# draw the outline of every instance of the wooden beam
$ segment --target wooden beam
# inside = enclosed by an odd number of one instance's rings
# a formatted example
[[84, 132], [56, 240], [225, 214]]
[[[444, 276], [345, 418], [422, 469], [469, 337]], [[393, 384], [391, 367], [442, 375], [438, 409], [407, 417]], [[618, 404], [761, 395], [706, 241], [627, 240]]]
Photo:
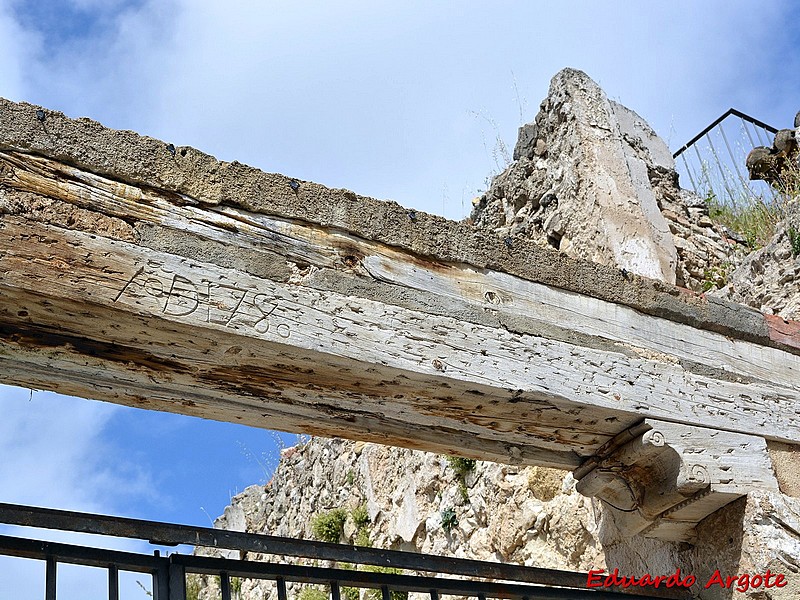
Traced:
[[[465, 230], [476, 248], [464, 248], [461, 240], [441, 240], [439, 249], [407, 232], [429, 216], [366, 200], [364, 209], [385, 211], [372, 234], [347, 211], [353, 198], [331, 192], [322, 206], [319, 185], [312, 190], [322, 217], [307, 214], [312, 185], [296, 183], [294, 208], [284, 199], [289, 179], [270, 189], [264, 174], [242, 179], [242, 197], [203, 197], [195, 184], [167, 185], [168, 172], [133, 176], [123, 158], [118, 177], [108, 163], [90, 168], [79, 144], [91, 150], [94, 142], [78, 136], [63, 149], [31, 154], [18, 139], [0, 143], [0, 375], [2, 381], [132, 405], [280, 429], [368, 440], [498, 461], [574, 468], [643, 418], [758, 436], [788, 443], [800, 443], [800, 362], [794, 324], [771, 324], [756, 312], [593, 265], [568, 261], [564, 256]], [[512, 250], [540, 261], [530, 269], [500, 255]], [[63, 119], [52, 129], [88, 133], [89, 127]], [[270, 209], [256, 210], [251, 188], [256, 189]], [[221, 163], [198, 178], [223, 177]], [[136, 148], [151, 141], [124, 138]]]

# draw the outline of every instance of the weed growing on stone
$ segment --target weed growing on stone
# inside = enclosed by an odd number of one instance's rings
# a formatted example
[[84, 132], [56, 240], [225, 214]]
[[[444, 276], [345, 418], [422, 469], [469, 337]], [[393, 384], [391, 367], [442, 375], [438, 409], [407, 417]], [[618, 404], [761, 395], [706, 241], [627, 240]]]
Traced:
[[441, 511], [440, 515], [443, 528], [445, 532], [449, 532], [454, 527], [458, 526], [458, 520], [454, 508], [450, 507], [452, 508], [447, 508]]
[[711, 219], [743, 237], [748, 246], [754, 250], [764, 246], [774, 234], [776, 226], [784, 218], [780, 200], [766, 200], [761, 196], [750, 197], [745, 195], [735, 202], [724, 202], [719, 200], [713, 192], [709, 192], [705, 199]]
[[367, 504], [362, 504], [351, 510], [351, 516], [355, 525], [359, 529], [367, 527], [370, 523], [370, 519], [366, 505]]
[[299, 600], [328, 600], [328, 592], [324, 589], [317, 587], [308, 586], [302, 589], [299, 595]]
[[702, 290], [704, 293], [714, 288], [722, 289], [727, 283], [728, 276], [732, 268], [732, 263], [725, 263], [720, 266], [714, 266], [704, 269], [703, 276]]
[[477, 464], [476, 460], [467, 458], [452, 456], [448, 456], [447, 461], [458, 477], [465, 477], [470, 472], [474, 470]]
[[317, 515], [313, 517], [311, 525], [312, 529], [312, 533], [317, 540], [333, 543], [338, 543], [343, 534], [345, 522], [347, 518], [347, 513], [345, 509], [341, 508], [337, 508]]
[[343, 587], [340, 591], [341, 597], [345, 600], [360, 600], [360, 592], [359, 588], [349, 587]]
[[201, 588], [201, 581], [200, 576], [191, 574], [186, 576], [186, 596], [187, 600], [198, 600], [199, 595]]
[[354, 539], [354, 544], [358, 546], [367, 547], [372, 547], [372, 542], [369, 535], [369, 531], [367, 527], [359, 528]]
[[[701, 182], [705, 189], [704, 194], [710, 218], [742, 236], [752, 250], [765, 246], [775, 234], [779, 224], [785, 221], [790, 241], [795, 252], [793, 240], [799, 234], [796, 223], [791, 223], [788, 218], [792, 212], [797, 212], [796, 204], [800, 195], [800, 167], [796, 158], [784, 166], [768, 192], [757, 192], [743, 179], [730, 173], [723, 177], [711, 178], [711, 168], [704, 163], [701, 169]], [[800, 253], [800, 242], [798, 242], [796, 256]]]
[[465, 480], [467, 474], [475, 470], [477, 463], [474, 459], [452, 456], [447, 456], [446, 458], [448, 463], [455, 473], [459, 484], [459, 493], [463, 502], [465, 503], [469, 501], [468, 492]]
[[240, 596], [242, 587], [242, 579], [238, 577], [232, 577], [230, 580], [230, 589], [233, 595], [237, 597]]
[[793, 257], [796, 258], [800, 255], [800, 231], [792, 225], [789, 225], [787, 232], [790, 242]]

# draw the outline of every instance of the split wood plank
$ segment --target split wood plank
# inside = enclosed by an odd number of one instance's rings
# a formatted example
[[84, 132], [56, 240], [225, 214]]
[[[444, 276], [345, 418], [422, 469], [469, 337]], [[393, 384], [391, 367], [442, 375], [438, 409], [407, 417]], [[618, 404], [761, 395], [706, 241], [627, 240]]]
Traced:
[[[398, 422], [412, 430], [441, 425], [438, 447], [463, 448], [467, 437], [504, 444], [506, 460], [573, 467], [576, 457], [587, 456], [613, 434], [645, 416], [798, 442], [800, 394], [793, 387], [760, 380], [739, 382], [685, 370], [679, 363], [587, 347], [411, 310], [400, 306], [255, 277], [242, 272], [79, 232], [4, 216], [0, 238], [0, 290], [3, 294], [2, 324], [6, 331], [45, 330], [151, 353], [163, 361], [175, 360], [184, 366], [174, 373], [166, 362], [159, 386], [167, 398], [176, 375], [210, 388], [215, 373], [220, 383], [236, 381], [236, 368], [247, 366], [239, 378], [246, 380], [263, 368], [265, 376], [239, 384], [251, 384], [248, 401], [257, 405], [259, 394], [272, 399], [286, 389], [300, 390], [281, 402], [309, 409], [307, 423], [319, 404], [318, 431], [336, 435], [353, 426], [347, 437], [363, 437], [363, 432], [347, 418], [359, 415], [372, 419], [366, 428], [390, 435]], [[14, 351], [3, 356], [3, 378], [20, 377]], [[93, 356], [111, 372], [131, 369], [101, 355]], [[190, 384], [176, 388], [173, 398], [193, 402]], [[520, 447], [552, 452], [550, 458], [527, 458]], [[325, 413], [323, 400], [337, 388], [336, 410]], [[96, 366], [81, 375], [89, 388], [99, 374]], [[350, 404], [338, 402], [360, 389], [364, 392]], [[542, 428], [537, 417], [546, 414], [549, 422]], [[210, 365], [196, 359], [209, 354]], [[26, 359], [37, 352], [33, 342]], [[181, 410], [175, 402], [164, 408]], [[224, 414], [226, 399], [218, 401]], [[244, 366], [240, 353], [250, 357]], [[74, 346], [73, 358], [82, 352]]]

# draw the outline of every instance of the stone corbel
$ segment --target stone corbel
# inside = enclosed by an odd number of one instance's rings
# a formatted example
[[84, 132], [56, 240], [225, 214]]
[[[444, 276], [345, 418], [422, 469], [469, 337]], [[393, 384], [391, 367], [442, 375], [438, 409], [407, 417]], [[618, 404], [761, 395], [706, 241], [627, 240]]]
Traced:
[[765, 439], [761, 437], [661, 421], [648, 419], [619, 434], [574, 472], [578, 491], [586, 496], [599, 498], [606, 504], [620, 530], [627, 535], [637, 534], [672, 541], [695, 541], [695, 527], [702, 519], [729, 503], [755, 489], [778, 491], [778, 486], [769, 457]]

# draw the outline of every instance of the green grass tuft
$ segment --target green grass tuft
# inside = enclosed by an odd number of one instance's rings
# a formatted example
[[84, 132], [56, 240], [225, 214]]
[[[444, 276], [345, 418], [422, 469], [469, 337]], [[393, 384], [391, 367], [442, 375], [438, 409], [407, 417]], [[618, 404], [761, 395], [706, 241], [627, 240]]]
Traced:
[[319, 540], [334, 543], [338, 543], [343, 535], [344, 525], [347, 518], [347, 512], [342, 507], [316, 515], [312, 520], [312, 534]]

